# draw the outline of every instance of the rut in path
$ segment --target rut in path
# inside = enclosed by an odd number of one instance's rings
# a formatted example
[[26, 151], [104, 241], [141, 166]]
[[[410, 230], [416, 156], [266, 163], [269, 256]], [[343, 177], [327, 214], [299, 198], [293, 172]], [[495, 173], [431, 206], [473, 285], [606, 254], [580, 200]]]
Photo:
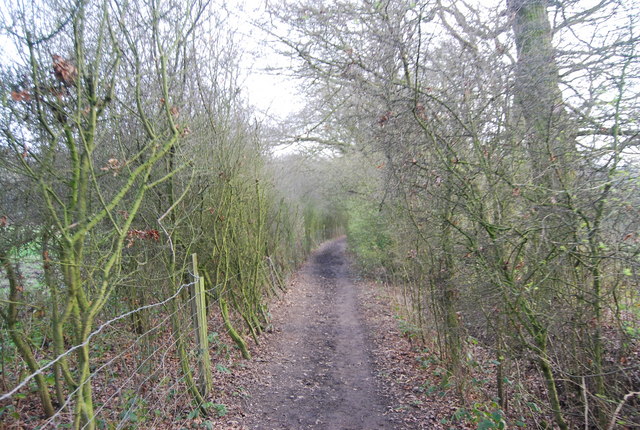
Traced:
[[345, 252], [346, 242], [344, 237], [324, 244], [302, 269], [301, 281], [290, 293], [291, 304], [273, 320], [279, 332], [271, 339], [273, 356], [265, 366], [263, 378], [250, 388], [245, 411], [249, 414], [246, 424], [252, 429], [288, 429], [293, 430], [306, 429], [348, 430], [394, 428], [385, 415], [386, 405], [377, 391], [373, 365], [368, 350], [366, 332], [359, 317], [355, 287], [350, 280]]

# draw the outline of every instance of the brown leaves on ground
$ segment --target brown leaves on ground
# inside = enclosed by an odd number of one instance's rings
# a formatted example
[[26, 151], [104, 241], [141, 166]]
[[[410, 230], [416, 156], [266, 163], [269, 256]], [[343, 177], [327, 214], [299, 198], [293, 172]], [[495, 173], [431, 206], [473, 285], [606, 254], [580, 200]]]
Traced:
[[[398, 327], [398, 321], [394, 316], [388, 296], [384, 296], [380, 286], [365, 282], [357, 284], [360, 314], [368, 331], [367, 337], [372, 344], [371, 348], [378, 385], [381, 393], [392, 407], [386, 412], [394, 423], [393, 430], [446, 429], [454, 427], [458, 429], [473, 429], [474, 425], [459, 421], [454, 423], [449, 420], [462, 403], [450, 390], [443, 395], [425, 393], [424, 387], [441, 381], [429, 380], [431, 375], [421, 365], [419, 359], [421, 355], [420, 349], [401, 333]], [[264, 379], [264, 363], [274, 359], [277, 354], [273, 351], [274, 337], [279, 335], [278, 331], [274, 333], [265, 333], [261, 339], [261, 345], [252, 347], [253, 359], [234, 369], [232, 374], [221, 375], [216, 384], [220, 387], [221, 402], [231, 406], [228, 414], [215, 422], [215, 429], [236, 429], [247, 430], [246, 416], [253, 412], [243, 408], [240, 399], [247, 395], [243, 387], [251, 387], [254, 381]], [[300, 299], [300, 293], [295, 291], [300, 278], [296, 277], [284, 297], [273, 304], [271, 309], [274, 314], [285, 314], [295, 301]]]
[[383, 287], [375, 283], [362, 281], [358, 284], [364, 317], [369, 328], [371, 339], [374, 345], [372, 349], [377, 370], [386, 394], [395, 406], [393, 412], [404, 425], [403, 429], [449, 429], [453, 425], [458, 429], [475, 428], [460, 422], [448, 423], [450, 418], [460, 406], [461, 402], [454, 393], [444, 390], [434, 395], [427, 394], [427, 387], [436, 386], [440, 382], [431, 377], [420, 364], [421, 353], [420, 348], [400, 331], [398, 321], [395, 317], [387, 291], [383, 291]]

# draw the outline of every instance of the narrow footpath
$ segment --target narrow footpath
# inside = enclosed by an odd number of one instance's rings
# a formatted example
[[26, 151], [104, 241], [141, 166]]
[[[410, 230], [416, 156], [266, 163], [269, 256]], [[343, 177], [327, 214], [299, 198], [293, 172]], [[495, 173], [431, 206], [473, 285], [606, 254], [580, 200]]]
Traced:
[[270, 358], [260, 364], [259, 377], [246, 390], [244, 410], [246, 428], [262, 430], [279, 430], [322, 429], [333, 430], [390, 429], [395, 428], [387, 414], [389, 408], [380, 392], [380, 386], [375, 377], [375, 371], [365, 327], [357, 305], [357, 292], [349, 276], [349, 268], [345, 254], [346, 240], [342, 238], [326, 243], [317, 250], [302, 270], [296, 288], [287, 294], [287, 304], [274, 314], [275, 332], [269, 341]]

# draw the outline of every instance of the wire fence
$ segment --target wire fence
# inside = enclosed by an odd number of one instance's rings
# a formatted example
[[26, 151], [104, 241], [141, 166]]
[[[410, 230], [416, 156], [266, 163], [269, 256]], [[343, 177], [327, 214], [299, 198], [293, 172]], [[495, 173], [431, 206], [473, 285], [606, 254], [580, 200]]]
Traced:
[[[200, 401], [194, 400], [188, 380], [195, 377], [186, 373], [180, 363], [179, 344], [186, 350], [189, 369], [196, 369], [199, 356], [197, 352], [198, 327], [192, 320], [192, 309], [198, 296], [193, 292], [201, 279], [195, 275], [193, 281], [181, 285], [167, 298], [120, 314], [101, 323], [87, 336], [85, 341], [70, 347], [53, 359], [43, 362], [37, 370], [21, 378], [19, 383], [0, 395], [0, 428], [106, 428], [110, 429], [133, 428], [166, 428], [175, 426], [177, 422], [198, 416], [205, 404], [224, 409], [224, 405], [215, 404], [211, 396], [203, 396]], [[91, 348], [92, 370], [76, 388], [66, 390], [63, 400], [52, 416], [45, 419], [29, 414], [21, 417], [21, 412], [38, 408], [35, 379], [40, 374], [50, 379], [55, 365], [67, 357], [73, 366], [74, 353], [88, 344]], [[220, 283], [203, 290], [209, 300], [206, 307], [207, 323], [206, 332], [215, 336], [224, 326], [214, 309], [219, 303], [218, 293], [225, 283]], [[77, 405], [78, 395], [86, 384], [92, 384], [92, 411], [88, 419], [80, 420]], [[153, 311], [152, 322], [144, 332], [132, 335], [126, 320], [140, 313]], [[236, 280], [236, 275], [226, 279], [227, 283]], [[199, 379], [205, 375], [195, 375]]]

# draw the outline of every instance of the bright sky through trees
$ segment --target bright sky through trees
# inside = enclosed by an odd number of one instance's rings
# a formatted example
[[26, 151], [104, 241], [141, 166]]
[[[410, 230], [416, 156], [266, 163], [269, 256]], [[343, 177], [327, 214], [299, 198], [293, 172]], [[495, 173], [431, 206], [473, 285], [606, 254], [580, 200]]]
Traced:
[[242, 0], [235, 4], [230, 6], [230, 18], [236, 20], [240, 39], [242, 46], [246, 51], [243, 61], [246, 75], [244, 82], [245, 96], [249, 103], [256, 108], [256, 115], [261, 119], [271, 120], [275, 122], [302, 108], [303, 102], [297, 88], [297, 81], [286, 71], [292, 67], [292, 60], [277, 52], [278, 47], [271, 43], [275, 39], [259, 26], [270, 21], [265, 8], [269, 4], [264, 0]]

